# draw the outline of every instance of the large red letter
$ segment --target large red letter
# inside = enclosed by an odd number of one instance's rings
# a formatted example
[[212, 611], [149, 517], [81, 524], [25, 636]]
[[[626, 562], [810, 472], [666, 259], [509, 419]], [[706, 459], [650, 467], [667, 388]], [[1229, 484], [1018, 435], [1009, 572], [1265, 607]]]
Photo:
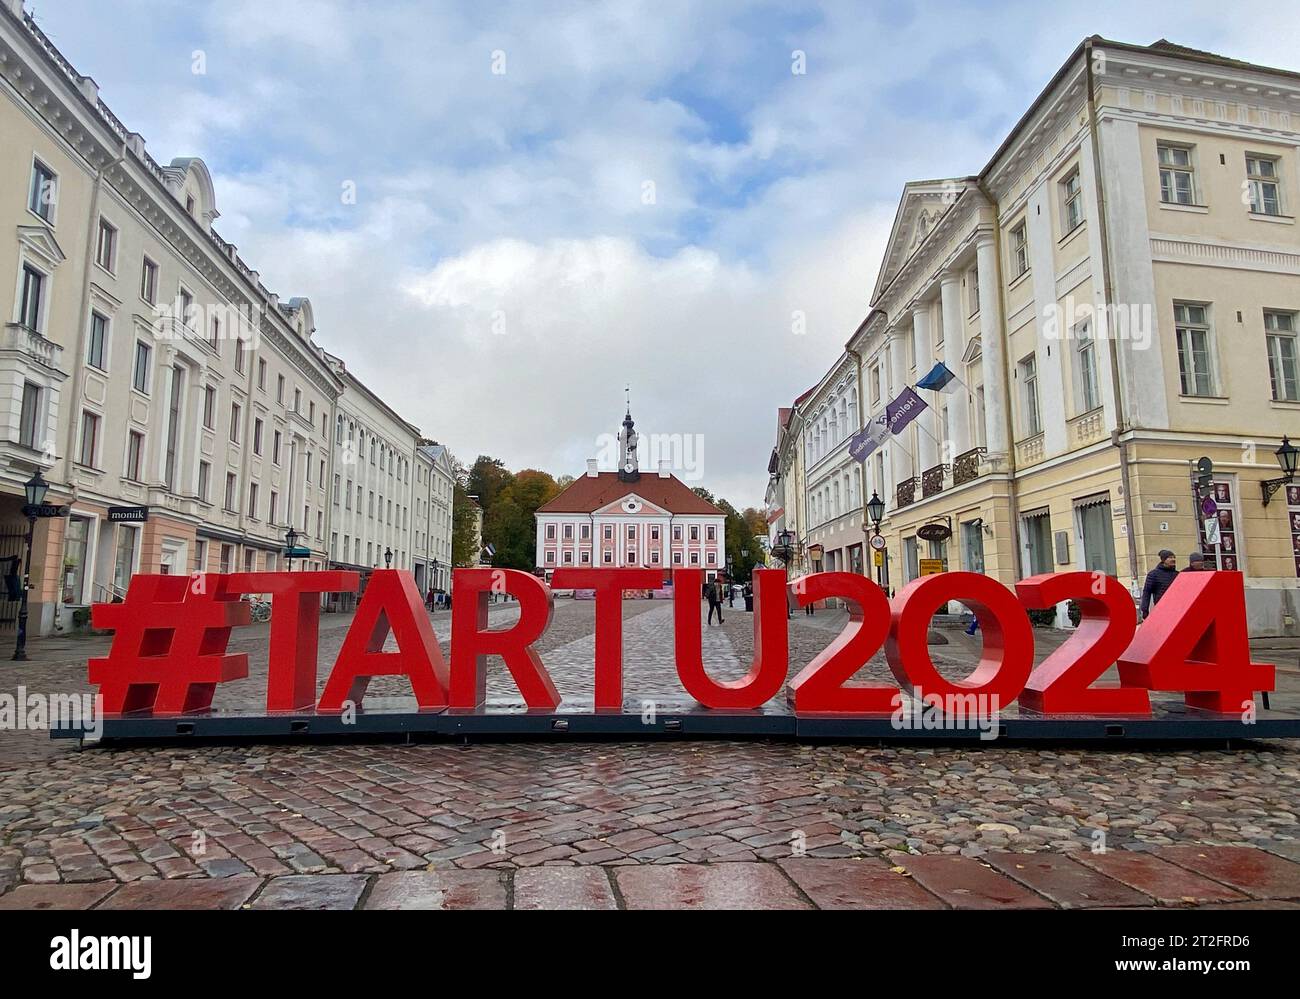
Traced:
[[653, 568], [559, 568], [554, 571], [551, 584], [554, 589], [591, 589], [595, 591], [595, 646], [594, 707], [598, 710], [621, 710], [623, 705], [622, 656], [622, 620], [621, 607], [623, 592], [631, 590], [657, 590], [664, 584], [661, 570]]
[[321, 572], [287, 572], [233, 573], [222, 578], [226, 591], [233, 594], [270, 593], [272, 598], [266, 707], [267, 711], [299, 711], [311, 709], [316, 699], [320, 594], [328, 592], [357, 592], [360, 576], [355, 572], [325, 571]]
[[1229, 571], [1180, 573], [1144, 623], [1138, 627], [1134, 641], [1118, 660], [1121, 681], [1127, 685], [1138, 684], [1157, 691], [1183, 691], [1186, 705], [1210, 711], [1240, 714], [1254, 699], [1254, 691], [1273, 691], [1276, 678], [1272, 664], [1251, 663], [1242, 573]]
[[1129, 685], [1092, 686], [1093, 682], [1112, 666], [1131, 642], [1136, 624], [1136, 610], [1131, 593], [1116, 579], [1097, 572], [1082, 571], [1034, 575], [1015, 584], [1016, 595], [1028, 609], [1046, 609], [1071, 598], [1079, 605], [1081, 620], [1073, 635], [1045, 659], [1032, 674], [1019, 700], [1022, 708], [1047, 714], [1073, 713], [1098, 715], [1115, 714], [1150, 715], [1150, 701], [1146, 689]]
[[[377, 569], [372, 571], [365, 591], [322, 695], [318, 710], [327, 713], [341, 713], [346, 699], [359, 707], [370, 679], [376, 676], [408, 676], [420, 710], [442, 708], [447, 705], [448, 670], [422, 599], [409, 572], [403, 570]], [[398, 647], [396, 652], [381, 651], [391, 629]]]
[[[1032, 669], [1034, 648], [1031, 624], [1024, 610], [1012, 592], [993, 578], [976, 573], [956, 571], [922, 577], [906, 585], [893, 602], [891, 631], [886, 642], [886, 656], [894, 676], [905, 689], [914, 694], [919, 687], [922, 697], [957, 698], [974, 694], [996, 699], [1000, 709], [1012, 704], [1023, 690]], [[937, 608], [951, 600], [967, 604], [977, 616], [984, 641], [979, 663], [969, 677], [953, 683], [937, 671], [930, 657], [927, 643], [930, 621]]]
[[899, 704], [899, 688], [873, 685], [846, 687], [842, 685], [861, 669], [881, 646], [889, 632], [891, 616], [889, 601], [882, 589], [867, 577], [847, 572], [827, 572], [803, 576], [790, 586], [799, 607], [831, 597], [841, 597], [849, 602], [849, 621], [839, 635], [806, 666], [791, 683], [789, 697], [797, 713], [892, 713]]
[[[462, 568], [454, 571], [451, 652], [451, 706], [455, 708], [478, 708], [486, 700], [486, 660], [488, 655], [499, 655], [505, 662], [529, 708], [555, 709], [561, 702], [553, 682], [533, 647], [549, 625], [553, 612], [553, 597], [547, 585], [530, 574], [518, 570]], [[489, 593], [509, 593], [518, 599], [520, 611], [519, 621], [510, 629], [488, 629]]]
[[700, 597], [704, 577], [701, 569], [678, 569], [673, 572], [675, 650], [679, 677], [687, 693], [705, 707], [717, 709], [756, 709], [780, 692], [788, 674], [788, 628], [784, 569], [763, 569], [754, 571], [754, 656], [749, 673], [736, 681], [715, 681], [709, 677], [703, 663]]

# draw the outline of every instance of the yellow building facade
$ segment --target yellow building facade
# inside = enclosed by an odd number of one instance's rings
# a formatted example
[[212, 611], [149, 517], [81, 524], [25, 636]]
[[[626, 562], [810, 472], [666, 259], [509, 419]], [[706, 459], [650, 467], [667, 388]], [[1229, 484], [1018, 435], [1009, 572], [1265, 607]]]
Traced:
[[[1008, 584], [1036, 572], [1082, 569], [1113, 573], [1137, 593], [1164, 547], [1185, 563], [1193, 551], [1244, 574], [1253, 635], [1300, 634], [1300, 483], [1280, 483], [1265, 502], [1264, 482], [1284, 477], [1276, 454], [1285, 436], [1300, 437], [1300, 235], [1293, 216], [1300, 193], [1300, 77], [1164, 43], [1137, 47], [1093, 37], [1078, 46], [979, 175], [906, 184], [866, 318], [845, 345], [862, 390], [861, 427], [940, 361], [957, 377], [940, 391], [917, 390], [928, 406], [911, 424], [857, 464], [863, 504], [876, 492], [885, 502], [886, 565], [866, 569], [895, 590], [937, 558], [945, 568], [985, 572]], [[929, 523], [951, 530], [948, 541], [925, 541], [917, 531]]]

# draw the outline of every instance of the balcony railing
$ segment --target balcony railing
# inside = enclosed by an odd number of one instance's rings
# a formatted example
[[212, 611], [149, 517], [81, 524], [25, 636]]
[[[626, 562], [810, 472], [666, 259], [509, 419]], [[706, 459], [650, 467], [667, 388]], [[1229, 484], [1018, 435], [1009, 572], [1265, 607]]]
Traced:
[[1034, 436], [1016, 443], [1016, 451], [1017, 465], [1022, 467], [1042, 461], [1044, 457], [1044, 435], [1040, 432]]
[[953, 478], [954, 486], [960, 485], [978, 478], [980, 471], [980, 465], [986, 453], [985, 447], [976, 447], [956, 457], [953, 463]]
[[940, 464], [926, 470], [921, 474], [922, 497], [930, 497], [944, 490], [945, 478], [951, 466], [944, 464]]
[[1097, 408], [1076, 417], [1069, 422], [1071, 441], [1077, 445], [1084, 445], [1101, 439], [1106, 436], [1104, 421], [1104, 409]]
[[917, 488], [920, 483], [918, 477], [914, 476], [898, 484], [896, 494], [896, 505], [900, 508], [907, 506], [915, 502]]

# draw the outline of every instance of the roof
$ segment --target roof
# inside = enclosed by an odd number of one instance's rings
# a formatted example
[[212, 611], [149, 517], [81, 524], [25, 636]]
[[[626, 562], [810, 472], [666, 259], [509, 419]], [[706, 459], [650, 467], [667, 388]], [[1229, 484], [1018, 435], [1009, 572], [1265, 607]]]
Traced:
[[616, 472], [599, 472], [596, 476], [583, 475], [577, 478], [555, 498], [538, 508], [537, 513], [592, 513], [633, 493], [647, 502], [676, 514], [723, 515], [723, 511], [696, 494], [675, 476], [661, 477], [656, 473], [643, 473], [637, 482], [623, 482]]

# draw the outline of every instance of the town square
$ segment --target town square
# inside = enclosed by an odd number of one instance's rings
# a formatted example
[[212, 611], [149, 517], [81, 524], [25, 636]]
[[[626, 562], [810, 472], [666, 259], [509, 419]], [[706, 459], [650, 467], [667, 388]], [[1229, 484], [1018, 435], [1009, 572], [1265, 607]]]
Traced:
[[[17, 960], [51, 974], [186, 981], [192, 934], [230, 934], [244, 975], [285, 975], [256, 945], [305, 910], [841, 910], [890, 935], [902, 919], [942, 919], [957, 960], [984, 960], [999, 929], [971, 912], [1091, 912], [1082, 934], [1052, 915], [1025, 926], [1024, 972], [1055, 971], [1056, 938], [1080, 980], [1277, 973], [1300, 898], [1300, 340], [1300, 14], [1285, 8], [1261, 31], [1214, 4], [1110, 4], [1060, 15], [1022, 3], [488, 4], [287, 0], [281, 4], [0, 1], [0, 488], [0, 906]], [[399, 950], [397, 930], [349, 916], [315, 941], [324, 954], [346, 954], [343, 933]]]

